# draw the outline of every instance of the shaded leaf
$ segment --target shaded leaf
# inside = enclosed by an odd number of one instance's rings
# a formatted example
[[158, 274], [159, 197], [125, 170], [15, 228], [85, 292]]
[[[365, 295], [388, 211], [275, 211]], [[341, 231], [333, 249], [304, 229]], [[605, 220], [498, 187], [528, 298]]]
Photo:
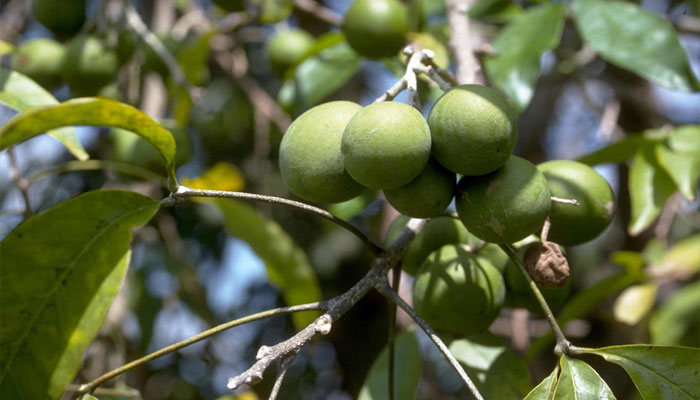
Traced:
[[534, 85], [539, 75], [540, 69], [540, 58], [543, 53], [556, 47], [561, 37], [565, 14], [564, 4], [548, 3], [529, 8], [527, 11], [514, 17], [492, 44], [498, 56], [486, 58], [484, 62], [485, 72], [493, 83], [510, 97], [520, 110], [524, 109], [530, 101], [534, 92]]
[[652, 224], [661, 211], [666, 201], [676, 191], [676, 186], [666, 172], [657, 164], [652, 145], [644, 145], [635, 156], [629, 174], [629, 183], [631, 218], [628, 228], [630, 235], [637, 235]]
[[[58, 102], [53, 95], [31, 79], [23, 74], [0, 67], [0, 102], [13, 109], [20, 112], [24, 111], [31, 107], [36, 106], [58, 104]], [[64, 128], [50, 130], [48, 133], [59, 141], [78, 159], [83, 161], [90, 158], [76, 137], [75, 130], [71, 127]]]
[[509, 349], [502, 340], [489, 332], [486, 332], [470, 339], [461, 339], [452, 341], [449, 346], [449, 350], [464, 367], [468, 375], [473, 379], [475, 384], [484, 397], [490, 399], [522, 399], [532, 388], [531, 378], [525, 361]]
[[576, 25], [583, 39], [602, 57], [608, 62], [629, 70], [655, 83], [675, 90], [694, 91], [700, 87], [690, 68], [686, 55], [671, 24], [661, 16], [645, 11], [635, 4], [621, 1], [587, 0], [574, 0], [572, 8]]
[[188, 45], [178, 52], [177, 59], [188, 82], [194, 85], [202, 85], [209, 77], [209, 71], [207, 66], [207, 62], [210, 51], [210, 40], [216, 32], [212, 31], [202, 35], [193, 43]]
[[666, 138], [666, 133], [659, 131], [647, 131], [641, 134], [630, 135], [618, 141], [582, 157], [578, 158], [578, 161], [591, 166], [596, 165], [610, 163], [621, 163], [633, 157], [643, 145], [655, 143], [659, 142]]
[[31, 217], [12, 231], [0, 244], [0, 280], [2, 287], [0, 294], [0, 398], [58, 398], [81, 364], [84, 351], [97, 333], [110, 305], [124, 278], [129, 260], [129, 245], [132, 236], [131, 229], [146, 223], [158, 209], [159, 203], [151, 198], [127, 191], [105, 191], [89, 192], [59, 204], [43, 213]]
[[470, 7], [468, 13], [470, 18], [479, 19], [497, 22], [506, 21], [522, 11], [522, 8], [517, 4], [510, 0], [480, 0]]
[[599, 376], [593, 368], [583, 361], [572, 358], [565, 355], [560, 358], [561, 375], [558, 382], [554, 399], [572, 399], [576, 400], [581, 399], [595, 399], [599, 400], [606, 399], [615, 399], [614, 395], [603, 379]]
[[630, 325], [635, 325], [645, 317], [652, 309], [656, 298], [656, 294], [658, 286], [657, 282], [648, 282], [650, 283], [641, 284], [628, 287], [619, 295], [614, 304], [613, 309], [613, 315], [617, 321]]
[[175, 170], [175, 141], [172, 134], [151, 118], [137, 109], [126, 104], [106, 98], [78, 98], [54, 105], [34, 107], [19, 114], [0, 127], [0, 150], [52, 129], [68, 126], [82, 125], [99, 126], [108, 126], [126, 129], [138, 134], [154, 146], [164, 159], [167, 167], [171, 186], [176, 185]]
[[[651, 340], [653, 344], [662, 345], [679, 345], [700, 346], [700, 339], [697, 334], [700, 329], [700, 282], [695, 282], [674, 291], [657, 310], [653, 313], [649, 323], [649, 328]], [[684, 339], [690, 343], [683, 343]]]
[[[230, 199], [214, 199], [213, 202], [218, 206], [224, 217], [224, 222], [229, 232], [234, 236], [248, 243], [255, 252], [265, 263], [270, 281], [280, 289], [284, 301], [289, 305], [294, 305], [319, 301], [321, 297], [319, 283], [306, 255], [277, 223], [265, 217], [252, 207], [239, 201]], [[312, 322], [319, 315], [315, 312], [293, 313], [294, 324], [300, 329]]]
[[584, 349], [585, 352], [599, 355], [606, 360], [622, 367], [628, 374], [645, 400], [668, 399], [700, 399], [700, 386], [698, 379], [698, 360], [700, 360], [700, 348], [673, 346], [629, 345], [623, 346], [614, 346], [596, 349]]
[[523, 400], [549, 400], [553, 399], [556, 388], [558, 381], [559, 369], [557, 366], [552, 372], [549, 376], [548, 376], [533, 389]]
[[[395, 339], [394, 364], [394, 399], [416, 399], [416, 391], [421, 375], [422, 363], [417, 340], [412, 328], [398, 334]], [[386, 346], [374, 362], [371, 367], [358, 397], [359, 400], [381, 400], [389, 398], [388, 393], [389, 383], [388, 378], [389, 350]]]
[[681, 152], [672, 150], [666, 143], [660, 143], [655, 146], [656, 159], [658, 163], [671, 178], [683, 196], [690, 200], [694, 200], [695, 198], [700, 176], [700, 151], [695, 154], [685, 151]]

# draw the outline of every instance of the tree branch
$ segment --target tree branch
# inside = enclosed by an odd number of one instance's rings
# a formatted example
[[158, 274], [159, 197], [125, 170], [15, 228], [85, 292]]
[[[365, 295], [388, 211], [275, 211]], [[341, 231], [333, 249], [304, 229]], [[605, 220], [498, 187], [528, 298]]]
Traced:
[[10, 147], [8, 150], [8, 154], [10, 163], [10, 177], [19, 190], [22, 198], [24, 202], [25, 206], [23, 213], [24, 218], [27, 219], [32, 216], [31, 204], [28, 193], [28, 188], [29, 184], [27, 180], [23, 178], [14, 152], [14, 148]]
[[470, 30], [470, 21], [468, 15], [470, 0], [447, 0], [447, 16], [451, 32], [450, 36], [449, 45], [455, 60], [457, 67], [457, 80], [460, 84], [475, 83], [478, 69], [479, 71], [479, 65], [472, 48]]
[[268, 399], [271, 400], [275, 400], [278, 395], [283, 381], [287, 371], [289, 367], [295, 358], [299, 351], [298, 348], [296, 352], [281, 360], [280, 365], [277, 376], [270, 395]]
[[299, 9], [314, 16], [320, 20], [332, 26], [340, 26], [343, 21], [343, 16], [328, 8], [312, 0], [294, 0], [294, 6]]

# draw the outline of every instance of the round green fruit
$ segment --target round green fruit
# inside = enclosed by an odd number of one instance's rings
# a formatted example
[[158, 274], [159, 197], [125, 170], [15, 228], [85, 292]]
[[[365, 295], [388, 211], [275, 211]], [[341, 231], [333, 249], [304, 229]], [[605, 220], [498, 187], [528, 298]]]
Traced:
[[348, 9], [342, 25], [342, 29], [350, 46], [360, 55], [373, 59], [396, 56], [405, 44], [408, 27], [408, 18], [405, 6], [399, 0], [355, 0]]
[[[506, 297], [506, 306], [517, 308], [525, 308], [534, 313], [539, 314], [543, 313], [540, 305], [531, 290], [528, 282], [519, 269], [511, 260], [505, 261], [505, 267], [503, 273], [507, 292]], [[571, 275], [561, 287], [553, 288], [538, 286], [546, 301], [550, 308], [555, 312], [565, 302], [571, 292], [573, 279]], [[521, 261], [523, 260], [524, 249], [518, 249], [517, 254]]]
[[384, 191], [387, 200], [396, 210], [405, 215], [417, 218], [430, 218], [439, 215], [450, 203], [454, 195], [454, 190], [456, 178], [454, 173], [434, 162], [429, 161], [426, 165], [424, 169], [417, 177], [407, 184], [394, 189]]
[[28, 41], [19, 46], [12, 60], [12, 69], [29, 77], [48, 90], [52, 90], [58, 86], [61, 82], [61, 76], [62, 64], [65, 53], [65, 49], [63, 45], [51, 39], [45, 39], [41, 38]]
[[495, 89], [478, 85], [461, 85], [450, 90], [439, 98], [431, 110], [428, 118], [433, 144], [432, 152], [435, 159], [441, 164], [450, 170], [463, 175], [481, 175], [494, 171], [506, 163], [515, 145], [517, 133], [515, 112], [505, 97]]
[[86, 15], [86, 0], [33, 0], [32, 8], [35, 18], [58, 37], [63, 38], [68, 37], [78, 32], [85, 21]]
[[365, 186], [377, 189], [394, 189], [411, 182], [424, 168], [430, 156], [431, 140], [428, 125], [418, 110], [404, 103], [390, 101], [371, 104], [360, 111], [348, 122], [342, 137], [342, 150], [345, 168], [353, 179]]
[[556, 160], [542, 163], [536, 166], [544, 175], [548, 181], [552, 196], [564, 199], [574, 199], [580, 202], [578, 206], [566, 203], [552, 202], [549, 217], [551, 224], [548, 240], [562, 245], [571, 246], [581, 244], [589, 241], [600, 235], [609, 225], [613, 219], [615, 204], [614, 194], [606, 180], [592, 168], [579, 162], [564, 160]]
[[313, 46], [315, 39], [310, 34], [303, 30], [299, 29], [288, 29], [276, 33], [267, 44], [267, 49], [271, 65], [276, 72], [281, 75], [288, 69], [299, 62]]
[[458, 215], [469, 231], [481, 239], [491, 243], [504, 244], [516, 242], [539, 230], [547, 217], [550, 207], [550, 191], [545, 177], [531, 162], [512, 155], [503, 167], [489, 174], [480, 176], [464, 176], [457, 185], [456, 206]]
[[472, 255], [459, 246], [447, 245], [432, 253], [418, 272], [413, 289], [413, 300], [416, 311], [435, 329], [449, 334], [465, 336], [476, 334], [486, 329], [498, 315], [505, 299], [505, 285], [501, 274], [487, 259]]
[[[462, 223], [458, 220], [451, 218], [444, 217], [431, 219], [411, 243], [404, 256], [402, 263], [402, 269], [410, 275], [414, 275], [419, 269], [428, 256], [434, 251], [448, 244], [473, 244], [479, 240], [469, 233]], [[411, 218], [400, 214], [392, 223], [387, 233], [387, 244], [393, 242], [399, 235]]]
[[352, 179], [344, 169], [341, 151], [341, 142], [346, 124], [363, 108], [355, 103], [346, 101], [335, 101], [316, 106], [305, 112], [294, 121], [283, 136], [279, 152], [279, 162], [281, 174], [285, 185], [296, 195], [306, 200], [324, 203], [335, 203], [351, 199], [363, 192], [365, 188]]
[[223, 10], [229, 12], [236, 12], [245, 10], [245, 4], [244, 0], [213, 0], [214, 4]]
[[117, 54], [105, 46], [99, 38], [91, 36], [78, 36], [67, 43], [62, 72], [64, 79], [69, 85], [73, 94], [79, 96], [94, 95], [103, 87], [112, 82], [118, 72], [119, 64]]

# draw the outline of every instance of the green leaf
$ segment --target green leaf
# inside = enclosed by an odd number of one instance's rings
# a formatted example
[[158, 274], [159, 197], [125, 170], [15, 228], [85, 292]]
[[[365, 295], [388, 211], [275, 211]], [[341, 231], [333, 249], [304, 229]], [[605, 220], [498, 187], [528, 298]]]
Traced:
[[619, 295], [614, 304], [613, 309], [613, 315], [617, 321], [630, 325], [634, 325], [640, 322], [652, 309], [655, 301], [658, 285], [655, 281], [642, 284], [631, 286], [627, 288]]
[[674, 291], [657, 310], [653, 313], [649, 323], [649, 328], [651, 340], [653, 344], [662, 345], [679, 345], [700, 346], [700, 339], [697, 334], [700, 329], [700, 282], [695, 282]]
[[2, 287], [0, 294], [0, 398], [58, 398], [79, 367], [85, 350], [97, 333], [110, 305], [124, 278], [128, 263], [132, 228], [145, 224], [157, 211], [159, 202], [130, 191], [90, 191], [59, 204], [43, 213], [33, 216], [17, 227], [0, 243], [0, 280]]
[[666, 251], [660, 263], [654, 266], [654, 274], [665, 275], [669, 275], [680, 272], [690, 275], [700, 270], [700, 243], [700, 234], [695, 234], [679, 241]]
[[316, 55], [309, 57], [299, 64], [294, 71], [294, 78], [285, 82], [279, 92], [279, 102], [285, 109], [296, 110], [307, 108], [318, 103], [341, 87], [356, 74], [360, 67], [360, 58], [349, 46], [344, 40], [321, 51]]
[[639, 151], [634, 158], [629, 174], [629, 180], [628, 184], [631, 204], [631, 219], [628, 229], [630, 235], [637, 235], [652, 224], [661, 211], [666, 201], [676, 191], [676, 187], [669, 175], [657, 164], [652, 145], [645, 145]]
[[693, 154], [685, 151], [681, 152], [672, 150], [666, 143], [660, 143], [655, 146], [656, 159], [658, 163], [671, 178], [683, 196], [690, 200], [694, 200], [698, 186], [698, 182], [700, 177], [700, 152]]
[[13, 45], [9, 43], [2, 40], [0, 40], [0, 55], [3, 55], [13, 53], [15, 49]]
[[637, 153], [642, 146], [659, 142], [666, 138], [666, 132], [651, 130], [640, 134], [631, 135], [594, 152], [585, 156], [579, 158], [578, 161], [591, 166], [596, 165], [610, 163], [622, 163], [631, 158]]
[[[28, 77], [15, 71], [13, 71], [0, 67], [0, 102], [11, 108], [21, 112], [31, 107], [36, 106], [58, 104], [58, 102], [53, 95]], [[78, 159], [82, 161], [89, 159], [88, 155], [80, 143], [77, 139], [74, 128], [67, 127], [48, 131], [48, 133], [59, 141]]]
[[694, 91], [700, 87], [690, 68], [686, 55], [671, 24], [661, 16], [642, 10], [638, 5], [627, 2], [596, 0], [575, 0], [572, 7], [576, 25], [583, 39], [605, 60], [622, 68], [627, 69], [651, 81], [674, 90]]
[[468, 13], [470, 18], [490, 21], [495, 22], [504, 22], [516, 15], [522, 12], [522, 8], [510, 0], [480, 0], [470, 7]]
[[595, 400], [608, 399], [615, 399], [614, 395], [603, 379], [599, 376], [593, 368], [583, 361], [572, 358], [565, 355], [560, 358], [561, 375], [558, 382], [554, 399], [560, 400], [597, 399]]
[[202, 85], [209, 77], [209, 71], [207, 66], [207, 62], [210, 51], [210, 40], [217, 31], [211, 31], [204, 34], [192, 43], [183, 48], [177, 55], [177, 59], [188, 82], [194, 85]]
[[700, 152], [700, 125], [687, 125], [678, 127], [672, 131], [668, 137], [668, 144], [671, 150], [681, 153], [686, 153], [690, 155], [698, 155]]
[[450, 344], [449, 349], [456, 359], [464, 366], [467, 373], [473, 380], [480, 392], [488, 399], [518, 400], [523, 398], [532, 388], [530, 375], [525, 361], [510, 350], [501, 339], [488, 332], [475, 337], [456, 340]]
[[[211, 200], [218, 206], [224, 217], [224, 222], [229, 232], [234, 236], [248, 243], [258, 256], [265, 262], [270, 281], [280, 289], [283, 298], [288, 305], [294, 305], [319, 301], [321, 297], [319, 283], [306, 255], [277, 223], [265, 217], [252, 207], [237, 200], [225, 199]], [[317, 313], [306, 312], [293, 314], [294, 322], [299, 329], [304, 328], [317, 317]]]
[[134, 132], [153, 145], [165, 160], [169, 175], [169, 184], [171, 188], [177, 185], [175, 174], [175, 141], [172, 134], [151, 118], [137, 109], [126, 104], [106, 98], [78, 98], [58, 104], [31, 108], [17, 115], [11, 119], [0, 128], [0, 150], [52, 129], [68, 126], [82, 125], [99, 126], [110, 126], [124, 129]]
[[596, 349], [584, 349], [588, 353], [597, 354], [606, 360], [622, 367], [628, 374], [645, 400], [668, 399], [700, 399], [700, 386], [698, 379], [698, 360], [700, 360], [700, 348], [673, 346], [629, 345], [623, 346], [614, 346]]
[[261, 12], [259, 15], [261, 22], [266, 23], [276, 23], [286, 18], [293, 10], [293, 0], [255, 0], [254, 2], [261, 8]]
[[559, 43], [564, 23], [565, 9], [564, 4], [548, 3], [530, 8], [525, 12], [514, 17], [492, 44], [498, 56], [486, 58], [484, 64], [486, 74], [495, 85], [506, 93], [521, 111], [527, 106], [533, 96], [535, 83], [539, 75], [540, 69], [540, 57], [545, 51], [555, 48]]
[[[395, 339], [394, 364], [394, 399], [416, 399], [416, 391], [421, 375], [422, 364], [419, 349], [418, 342], [412, 329], [408, 329], [397, 335]], [[388, 372], [389, 354], [388, 347], [385, 347], [373, 364], [358, 396], [358, 400], [379, 400], [388, 399]]]
[[556, 388], [558, 382], [559, 368], [555, 368], [552, 373], [536, 386], [523, 400], [549, 400], [553, 399]]

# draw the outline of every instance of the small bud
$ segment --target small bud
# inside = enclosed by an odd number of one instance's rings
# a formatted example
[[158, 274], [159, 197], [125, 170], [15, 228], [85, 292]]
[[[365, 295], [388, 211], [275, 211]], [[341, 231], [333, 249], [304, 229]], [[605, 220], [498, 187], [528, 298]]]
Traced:
[[558, 245], [552, 242], [545, 242], [543, 243], [536, 243], [530, 246], [525, 253], [524, 260], [525, 267], [532, 278], [539, 286], [550, 288], [561, 287], [569, 276], [570, 272], [568, 263], [565, 257], [561, 252]]
[[332, 325], [330, 318], [325, 315], [320, 317], [317, 321], [315, 325], [315, 331], [323, 335], [327, 335], [331, 331]]
[[271, 348], [267, 346], [264, 345], [260, 347], [256, 355], [256, 359], [259, 360], [263, 358], [271, 353]]

